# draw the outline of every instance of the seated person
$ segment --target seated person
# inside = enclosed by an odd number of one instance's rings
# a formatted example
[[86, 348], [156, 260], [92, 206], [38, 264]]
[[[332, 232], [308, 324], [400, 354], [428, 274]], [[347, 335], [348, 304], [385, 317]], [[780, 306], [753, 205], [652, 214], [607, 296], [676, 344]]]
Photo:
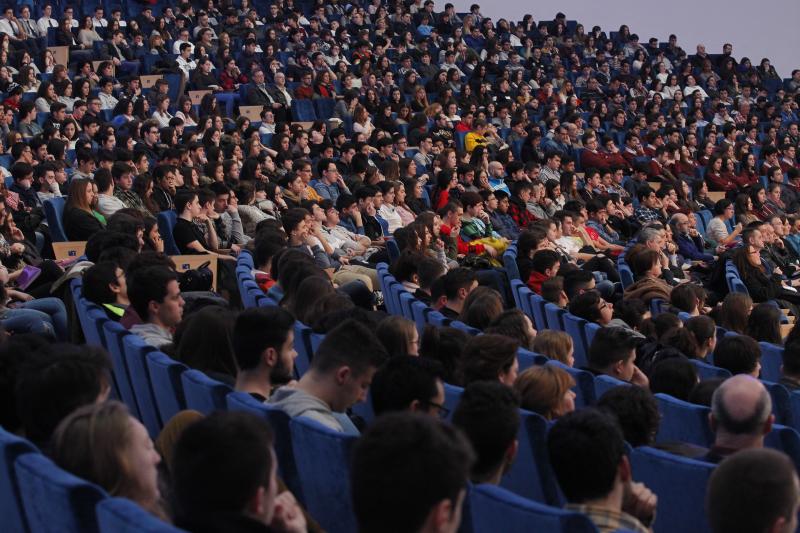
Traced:
[[567, 310], [572, 314], [578, 317], [605, 327], [609, 325], [612, 320], [613, 314], [613, 305], [603, 299], [597, 290], [591, 290], [575, 296], [570, 302]]
[[398, 356], [389, 359], [375, 374], [371, 386], [371, 401], [376, 417], [389, 412], [409, 411], [437, 416], [449, 414], [443, 406], [445, 399], [441, 364], [437, 361], [425, 358], [409, 356]]
[[519, 346], [517, 340], [501, 335], [485, 334], [471, 337], [464, 348], [461, 358], [460, 367], [461, 383], [465, 386], [473, 382], [482, 380], [497, 381], [510, 387], [516, 380], [518, 373], [517, 351]]
[[232, 342], [237, 368], [235, 390], [246, 392], [261, 402], [265, 402], [272, 394], [274, 387], [285, 385], [293, 379], [294, 363], [297, 353], [294, 348], [294, 332], [295, 320], [289, 312], [278, 306], [247, 309], [237, 316], [233, 332]]
[[129, 290], [131, 305], [143, 322], [130, 328], [131, 332], [140, 336], [149, 344], [158, 348], [171, 343], [173, 339], [173, 329], [180, 323], [183, 313], [184, 300], [181, 296], [177, 274], [165, 267], [154, 266], [138, 270], [131, 276]]
[[766, 531], [791, 531], [796, 529], [798, 505], [800, 501], [797, 473], [793, 463], [786, 454], [771, 449], [754, 449], [740, 452], [724, 462], [714, 470], [709, 480], [706, 492], [706, 506], [711, 529], [715, 533], [738, 531], [752, 533]]
[[90, 301], [102, 307], [110, 319], [117, 321], [123, 316], [126, 308], [131, 304], [128, 297], [125, 273], [116, 262], [104, 261], [94, 265], [84, 272], [82, 290], [85, 297]]
[[575, 410], [575, 393], [572, 389], [575, 385], [575, 381], [569, 373], [562, 369], [548, 365], [528, 368], [520, 374], [513, 387], [520, 399], [520, 407], [538, 414], [548, 420], [554, 420], [566, 414]]
[[[461, 512], [472, 465], [475, 459], [472, 448], [462, 432], [431, 417], [414, 413], [389, 413], [377, 419], [354, 446], [351, 470], [351, 482], [353, 507], [360, 532], [385, 531], [387, 523], [396, 531], [457, 531], [461, 520]], [[408, 487], [424, 486], [426, 490], [409, 492]]]
[[309, 369], [293, 387], [281, 387], [269, 398], [269, 403], [283, 410], [291, 417], [307, 417], [338, 432], [358, 433], [355, 426], [342, 414], [356, 403], [366, 400], [369, 387], [376, 370], [387, 357], [386, 351], [369, 328], [353, 320], [347, 320], [327, 334], [315, 353]]
[[587, 515], [599, 529], [606, 530], [624, 529], [641, 533], [647, 532], [655, 517], [657, 498], [644, 484], [634, 482], [622, 432], [613, 417], [593, 408], [586, 408], [569, 414], [559, 419], [550, 430], [547, 437], [547, 447], [550, 464], [567, 501], [567, 509]]
[[62, 221], [67, 238], [71, 241], [86, 241], [95, 233], [105, 228], [106, 222], [105, 217], [96, 211], [97, 201], [95, 186], [91, 180], [74, 179], [71, 183], [68, 197], [64, 208], [63, 221]]
[[144, 509], [164, 520], [166, 516], [161, 500], [158, 466], [162, 458], [155, 449], [146, 429], [128, 410], [120, 401], [112, 401], [88, 404], [76, 409], [60, 423], [53, 436], [52, 458], [59, 467], [87, 481], [97, 484], [112, 496], [130, 499]]
[[625, 289], [623, 299], [637, 298], [649, 305], [651, 301], [656, 298], [669, 301], [672, 287], [661, 278], [662, 270], [661, 254], [657, 251], [648, 248], [636, 253], [630, 260], [630, 266], [637, 281]]
[[617, 379], [647, 388], [649, 384], [648, 378], [634, 363], [638, 339], [622, 328], [612, 327], [605, 327], [597, 331], [588, 351], [588, 370], [597, 375], [604, 374], [609, 375]]
[[217, 412], [188, 426], [179, 437], [175, 446], [172, 469], [174, 525], [189, 531], [284, 531], [288, 533], [299, 533], [307, 531], [306, 520], [293, 495], [287, 491], [278, 494], [277, 465], [271, 429], [265, 421], [249, 413], [239, 412]]
[[467, 297], [478, 285], [477, 277], [474, 271], [466, 268], [455, 268], [439, 278], [434, 283], [431, 288], [432, 307], [441, 313], [447, 318], [454, 320], [458, 319]]
[[453, 414], [453, 425], [463, 431], [471, 443], [478, 458], [473, 465], [470, 477], [473, 483], [484, 483], [499, 485], [502, 477], [510, 469], [518, 450], [517, 434], [520, 426], [519, 401], [512, 390], [507, 386], [497, 382], [481, 381], [469, 385], [465, 390]]
[[544, 281], [555, 277], [558, 273], [560, 265], [560, 259], [558, 253], [552, 250], [538, 250], [533, 255], [531, 272], [527, 284], [536, 294], [541, 294], [541, 286]]

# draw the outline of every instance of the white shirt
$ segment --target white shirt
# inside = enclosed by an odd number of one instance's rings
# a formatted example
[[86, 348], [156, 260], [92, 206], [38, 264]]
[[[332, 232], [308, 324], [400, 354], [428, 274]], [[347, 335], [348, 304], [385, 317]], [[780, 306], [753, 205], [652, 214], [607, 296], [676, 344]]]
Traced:
[[58, 23], [55, 19], [42, 16], [37, 22], [37, 25], [39, 28], [41, 35], [46, 36], [50, 27], [56, 28], [58, 27]]
[[176, 54], [180, 55], [180, 47], [184, 42], [188, 42], [190, 45], [190, 53], [194, 55], [194, 46], [191, 42], [179, 40], [176, 40], [173, 44], [173, 53]]
[[0, 21], [0, 33], [5, 33], [12, 37], [16, 37], [18, 33], [18, 29], [16, 23], [3, 17]]
[[108, 21], [104, 18], [96, 19], [98, 18], [92, 17], [93, 27], [98, 28], [96, 27], [106, 28], [108, 25]]

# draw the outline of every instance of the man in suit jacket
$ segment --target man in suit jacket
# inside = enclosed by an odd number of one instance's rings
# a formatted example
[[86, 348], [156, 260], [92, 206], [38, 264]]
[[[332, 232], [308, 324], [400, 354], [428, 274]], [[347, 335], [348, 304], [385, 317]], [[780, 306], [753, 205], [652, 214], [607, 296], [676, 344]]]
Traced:
[[247, 105], [258, 105], [272, 107], [273, 101], [268, 91], [265, 81], [265, 75], [263, 70], [258, 69], [253, 71], [251, 78], [252, 80], [248, 87], [246, 95]]
[[122, 72], [132, 77], [138, 75], [140, 66], [140, 62], [134, 58], [134, 54], [132, 50], [125, 40], [123, 31], [118, 29], [113, 32], [111, 40], [106, 43], [105, 47], [101, 47], [101, 59], [112, 61], [115, 66], [119, 67]]

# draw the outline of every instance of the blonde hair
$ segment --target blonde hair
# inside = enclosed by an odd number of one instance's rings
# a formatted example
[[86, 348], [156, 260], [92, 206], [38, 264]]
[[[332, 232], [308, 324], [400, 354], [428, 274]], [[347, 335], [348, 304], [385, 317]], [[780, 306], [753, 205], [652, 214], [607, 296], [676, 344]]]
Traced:
[[521, 408], [538, 413], [547, 419], [551, 420], [565, 414], [557, 411], [566, 392], [576, 385], [571, 375], [563, 369], [548, 365], [528, 368], [519, 375], [513, 387], [520, 399]]
[[549, 330], [539, 331], [533, 342], [533, 351], [542, 354], [565, 364], [569, 364], [568, 359], [569, 353], [573, 348], [573, 342], [571, 337], [564, 332]]

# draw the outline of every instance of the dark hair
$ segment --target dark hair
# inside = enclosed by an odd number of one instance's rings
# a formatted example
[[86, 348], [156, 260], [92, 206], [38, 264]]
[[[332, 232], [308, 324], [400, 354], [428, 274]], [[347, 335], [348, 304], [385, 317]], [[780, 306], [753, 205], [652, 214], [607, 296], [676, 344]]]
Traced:
[[390, 412], [407, 410], [415, 400], [423, 407], [429, 406], [438, 393], [438, 384], [442, 379], [442, 365], [436, 361], [424, 358], [411, 356], [398, 356], [389, 359], [375, 374], [370, 388], [371, 402], [376, 415]]
[[761, 356], [761, 349], [757, 342], [751, 337], [744, 335], [737, 335], [735, 336], [724, 336], [717, 344], [714, 353], [714, 364], [719, 367], [727, 369], [733, 374], [750, 374], [756, 369]]
[[116, 273], [118, 266], [115, 262], [107, 261], [96, 263], [84, 272], [83, 279], [83, 295], [90, 301], [96, 304], [100, 305], [108, 303], [114, 303], [116, 300], [116, 295], [108, 285], [120, 285]]
[[557, 252], [553, 250], [548, 250], [538, 250], [534, 253], [532, 261], [532, 270], [539, 273], [544, 274], [546, 270], [551, 269], [560, 262], [560, 258]]
[[693, 334], [698, 347], [702, 346], [705, 343], [711, 338], [716, 336], [716, 327], [713, 319], [707, 316], [701, 315], [689, 319], [684, 325], [684, 328]]
[[626, 298], [614, 304], [613, 314], [613, 318], [622, 319], [631, 329], [638, 329], [644, 320], [643, 316], [648, 310], [646, 304], [640, 298]]
[[789, 340], [785, 345], [782, 354], [782, 362], [783, 366], [782, 373], [785, 375], [790, 375], [795, 376], [800, 375], [800, 340], [795, 339], [793, 340]]
[[101, 393], [111, 382], [111, 364], [108, 354], [101, 347], [86, 345], [55, 344], [42, 347], [40, 351], [29, 354], [21, 365], [17, 379], [15, 397], [18, 412], [26, 437], [40, 446], [46, 446], [53, 432], [61, 420], [78, 407], [96, 402]]
[[[239, 314], [234, 325], [232, 340], [234, 356], [239, 369], [245, 371], [257, 368], [263, 359], [263, 354], [269, 347], [279, 352], [294, 327], [295, 319], [289, 312], [278, 306], [248, 309]], [[292, 369], [281, 369], [290, 374]], [[281, 365], [281, 361], [278, 357], [278, 365]]]
[[688, 401], [694, 404], [710, 407], [713, 394], [716, 390], [723, 382], [725, 378], [708, 378], [697, 383], [690, 393]]
[[598, 400], [597, 407], [613, 416], [617, 421], [627, 443], [634, 447], [652, 445], [659, 427], [660, 417], [656, 400], [651, 392], [644, 388], [636, 386], [619, 386], [608, 389]]
[[476, 453], [477, 459], [473, 466], [471, 475], [473, 483], [487, 482], [497, 470], [506, 456], [509, 448], [517, 437], [520, 423], [519, 401], [511, 388], [500, 383], [487, 381], [470, 384], [465, 390], [454, 412], [452, 422], [454, 426], [465, 432]]
[[504, 310], [484, 331], [484, 333], [502, 335], [516, 340], [523, 349], [530, 350], [532, 346], [534, 338], [529, 331], [527, 321], [531, 320], [518, 308]]
[[614, 418], [594, 408], [585, 408], [565, 415], [557, 420], [547, 436], [547, 446], [550, 463], [559, 484], [568, 502], [577, 504], [607, 496], [613, 488], [620, 462], [625, 452], [623, 435]]
[[315, 352], [311, 365], [311, 369], [322, 374], [334, 371], [342, 366], [351, 367], [353, 376], [360, 376], [371, 367], [379, 367], [388, 357], [385, 349], [372, 331], [366, 326], [352, 319], [345, 321], [326, 334], [325, 338]]
[[752, 303], [752, 299], [748, 295], [741, 293], [729, 293], [724, 299], [720, 308], [718, 319], [720, 326], [726, 329], [737, 333], [744, 334], [747, 326], [747, 321]]
[[416, 334], [416, 327], [415, 323], [401, 316], [396, 315], [389, 316], [380, 321], [374, 332], [386, 350], [389, 357], [409, 355], [408, 346]]
[[189, 190], [179, 189], [176, 193], [174, 198], [175, 210], [179, 216], [185, 209], [187, 204], [191, 203], [198, 195], [197, 191], [193, 190]]
[[682, 357], [671, 357], [655, 363], [650, 375], [650, 390], [654, 393], [664, 393], [684, 401], [688, 401], [690, 393], [698, 382], [698, 376], [697, 371], [694, 366], [689, 360]]
[[165, 267], [154, 266], [142, 269], [133, 273], [130, 277], [128, 285], [131, 305], [143, 321], [147, 321], [149, 313], [148, 308], [151, 301], [162, 303], [167, 293], [167, 286], [172, 281], [178, 281], [178, 277], [176, 273]]
[[355, 445], [351, 470], [351, 482], [354, 510], [360, 532], [367, 533], [379, 532], [398, 533], [419, 530], [429, 515], [433, 506], [446, 499], [451, 501], [455, 510], [460, 493], [466, 487], [474, 456], [470, 445], [460, 431], [429, 416], [409, 413], [390, 413], [377, 419], [367, 430]]
[[172, 469], [174, 514], [176, 524], [191, 520], [201, 514], [215, 515], [219, 513], [241, 514], [260, 486], [268, 489], [275, 467], [271, 451], [273, 443], [272, 431], [264, 420], [250, 413], [218, 411], [190, 425], [182, 432], [175, 445]]
[[434, 281], [445, 274], [447, 270], [438, 259], [425, 256], [423, 256], [419, 261], [417, 265], [417, 273], [419, 286], [424, 289], [430, 289]]
[[623, 328], [615, 327], [604, 327], [597, 331], [588, 351], [588, 366], [592, 369], [599, 372], [604, 372], [618, 362], [627, 360], [631, 355], [636, 346], [637, 342], [635, 337]]
[[503, 302], [499, 293], [495, 290], [489, 287], [478, 287], [474, 290], [472, 290], [465, 300], [459, 319], [468, 325], [477, 329], [483, 330], [503, 312]]
[[782, 336], [780, 328], [781, 311], [774, 305], [769, 303], [758, 303], [752, 310], [748, 318], [746, 334], [758, 341], [772, 343], [778, 345], [782, 344]]
[[563, 274], [563, 289], [566, 294], [568, 299], [571, 300], [577, 294], [579, 290], [589, 290], [589, 286], [594, 279], [593, 273], [580, 269], [574, 269]]
[[600, 293], [595, 290], [590, 290], [578, 295], [570, 301], [568, 308], [569, 312], [577, 317], [582, 318], [590, 322], [597, 322], [601, 317], [599, 306], [601, 299]]
[[444, 382], [457, 384], [459, 380], [457, 374], [464, 349], [467, 343], [472, 337], [463, 330], [451, 327], [444, 327], [440, 328], [432, 325], [426, 325], [421, 337], [419, 350], [420, 356], [432, 359], [441, 363], [444, 369]]
[[486, 380], [491, 381], [498, 381], [500, 374], [509, 371], [516, 360], [516, 356], [519, 345], [517, 341], [508, 337], [500, 335], [485, 334], [473, 337], [467, 342], [462, 355], [460, 372], [464, 386], [476, 381]]
[[708, 517], [712, 530], [716, 533], [731, 531], [765, 531], [771, 528], [778, 518], [785, 518], [789, 523], [795, 510], [798, 497], [798, 492], [794, 465], [787, 455], [778, 451], [763, 448], [743, 450], [731, 456], [715, 468], [709, 480], [706, 493], [706, 506]]
[[459, 290], [470, 288], [477, 279], [475, 272], [467, 268], [459, 267], [449, 271], [443, 276], [439, 278], [443, 284], [444, 295], [450, 300], [458, 297]]
[[232, 337], [235, 315], [232, 311], [217, 305], [210, 305], [186, 316], [177, 327], [174, 336], [174, 358], [192, 368], [208, 373], [221, 374], [235, 378], [236, 372], [236, 365], [232, 345]]

